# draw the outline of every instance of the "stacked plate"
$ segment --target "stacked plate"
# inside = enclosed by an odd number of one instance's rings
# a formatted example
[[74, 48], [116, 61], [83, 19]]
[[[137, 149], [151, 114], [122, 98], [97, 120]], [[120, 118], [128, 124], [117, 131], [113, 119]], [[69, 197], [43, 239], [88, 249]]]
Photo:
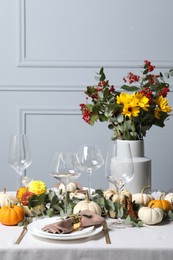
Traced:
[[56, 217], [51, 217], [53, 218], [48, 218], [37, 220], [33, 222], [28, 225], [28, 231], [33, 235], [38, 237], [56, 240], [73, 240], [78, 239], [85, 238], [96, 235], [102, 231], [102, 227], [95, 228], [94, 226], [89, 227], [81, 229], [77, 231], [71, 233], [65, 234], [55, 234], [44, 231], [42, 229], [44, 226], [49, 224], [54, 223], [60, 220], [60, 218]]

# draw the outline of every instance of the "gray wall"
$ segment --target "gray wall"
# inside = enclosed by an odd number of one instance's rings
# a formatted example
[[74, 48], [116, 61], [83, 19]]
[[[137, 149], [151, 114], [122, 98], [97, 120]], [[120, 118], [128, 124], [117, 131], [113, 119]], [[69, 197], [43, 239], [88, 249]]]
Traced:
[[[87, 85], [94, 84], [95, 73], [103, 66], [111, 83], [119, 88], [122, 83], [122, 78], [130, 71], [139, 72], [144, 60], [149, 59], [162, 71], [173, 67], [173, 53], [172, 49], [173, 43], [172, 30], [173, 18], [172, 14], [173, 6], [172, 0], [131, 0], [93, 0], [0, 0], [0, 36], [1, 40], [0, 49], [0, 176], [0, 191], [5, 187], [9, 190], [16, 190], [16, 174], [9, 166], [7, 162], [9, 137], [12, 133], [24, 132], [28, 134], [32, 155], [33, 162], [27, 172], [30, 178], [44, 180], [50, 188], [55, 185], [55, 180], [49, 176], [48, 169], [54, 152], [62, 150], [76, 151], [81, 143], [94, 143], [99, 145], [105, 158], [111, 132], [107, 128], [106, 124], [97, 124], [93, 128], [82, 121], [78, 104], [85, 102], [85, 97], [83, 93]], [[154, 128], [149, 132], [145, 141], [145, 154], [152, 159], [152, 188], [166, 190], [173, 188], [173, 150], [172, 146], [173, 120], [171, 116], [164, 129]], [[104, 167], [92, 175], [93, 188], [108, 188], [108, 183], [104, 176]], [[83, 175], [79, 180], [83, 185], [87, 187], [87, 178]], [[173, 106], [173, 94], [172, 79], [171, 84], [171, 92], [169, 96], [170, 102]]]

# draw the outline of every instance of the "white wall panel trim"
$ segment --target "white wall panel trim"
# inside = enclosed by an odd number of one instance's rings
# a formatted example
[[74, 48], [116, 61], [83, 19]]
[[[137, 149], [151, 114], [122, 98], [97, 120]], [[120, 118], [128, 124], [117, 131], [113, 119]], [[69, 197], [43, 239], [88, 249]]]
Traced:
[[[74, 85], [76, 86], [68, 85], [63, 85], [65, 86], [59, 85], [17, 85], [13, 84], [15, 85], [0, 85], [0, 92], [13, 92], [11, 91], [18, 92], [83, 92], [86, 90], [86, 86], [84, 85]], [[119, 92], [121, 87], [121, 85], [120, 84], [116, 84], [116, 88]], [[170, 85], [170, 92], [173, 92], [173, 85]]]
[[5, 91], [9, 92], [13, 91], [18, 92], [18, 91], [21, 92], [41, 92], [81, 92], [85, 91], [86, 87], [83, 85], [17, 85], [13, 84], [15, 85], [0, 85], [0, 91]]
[[[59, 68], [57, 67], [64, 68], [93, 68], [91, 67], [98, 68], [102, 67], [109, 68], [138, 68], [143, 64], [143, 60], [124, 60], [126, 59], [120, 60], [86, 60], [50, 60], [42, 59], [44, 60], [31, 59], [27, 58], [27, 22], [26, 18], [27, 12], [26, 1], [28, 0], [18, 0], [19, 2], [19, 52], [18, 67], [41, 68]], [[159, 68], [172, 68], [173, 66], [173, 61], [161, 60], [152, 60], [153, 64], [154, 64]]]
[[18, 122], [19, 128], [19, 133], [26, 133], [27, 129], [27, 116], [37, 116], [42, 115], [46, 116], [53, 115], [62, 115], [66, 116], [71, 115], [77, 115], [81, 116], [81, 112], [80, 109], [74, 108], [65, 108], [67, 109], [61, 108], [25, 108], [19, 108], [19, 118]]

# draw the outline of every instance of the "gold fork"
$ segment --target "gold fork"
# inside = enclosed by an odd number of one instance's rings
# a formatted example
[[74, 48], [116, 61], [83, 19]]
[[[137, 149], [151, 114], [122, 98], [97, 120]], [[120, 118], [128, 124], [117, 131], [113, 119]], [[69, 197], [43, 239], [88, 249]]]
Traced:
[[27, 226], [29, 223], [30, 222], [26, 219], [24, 222], [23, 228], [22, 231], [19, 236], [15, 242], [15, 244], [20, 244], [21, 241], [25, 235], [27, 231]]
[[105, 238], [106, 242], [106, 244], [111, 244], [111, 242], [108, 229], [106, 220], [104, 220], [102, 224]]

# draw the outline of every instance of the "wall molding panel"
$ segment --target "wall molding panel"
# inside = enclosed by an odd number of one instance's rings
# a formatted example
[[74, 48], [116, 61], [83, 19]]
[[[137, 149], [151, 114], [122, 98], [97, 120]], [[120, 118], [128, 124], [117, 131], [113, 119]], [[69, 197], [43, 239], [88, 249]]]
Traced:
[[12, 85], [8, 85], [2, 84], [4, 85], [0, 85], [0, 91], [5, 91], [9, 92], [13, 91], [18, 92], [38, 92], [83, 92], [85, 89], [85, 85], [49, 85], [43, 85], [39, 84], [35, 85], [27, 85], [29, 84], [23, 85], [15, 85], [17, 84]]
[[59, 116], [60, 115], [66, 116], [70, 116], [74, 115], [81, 116], [81, 114], [80, 109], [74, 108], [65, 108], [67, 109], [61, 108], [26, 108], [23, 107], [19, 108], [19, 117], [18, 121], [19, 131], [21, 133], [25, 133], [26, 135], [27, 129], [27, 117], [30, 116], [37, 116], [42, 115], [46, 116], [55, 115]]
[[[8, 92], [46, 92], [84, 92], [86, 88], [86, 85], [67, 85], [61, 86], [63, 85], [39, 85], [41, 84], [35, 85], [15, 85], [17, 84], [11, 85], [6, 85], [2, 84], [4, 85], [0, 85], [0, 93], [1, 91]], [[121, 86], [120, 83], [118, 84], [116, 84], [116, 88], [119, 92], [121, 90]], [[171, 83], [170, 88], [170, 92], [173, 93], [173, 86]]]
[[[112, 57], [110, 53], [108, 58], [97, 54], [97, 58], [87, 58], [87, 56], [84, 58], [80, 57], [80, 55], [77, 55], [77, 58], [71, 57], [73, 58], [67, 58], [63, 57], [57, 58], [45, 58], [43, 52], [41, 58], [37, 58], [33, 52], [30, 58], [28, 49], [29, 43], [29, 33], [27, 27], [31, 21], [28, 19], [31, 19], [30, 14], [28, 10], [28, 4], [30, 1], [30, 8], [34, 10], [33, 8], [37, 8], [37, 6], [32, 6], [32, 1], [24, 0], [19, 0], [19, 42], [18, 67], [39, 68], [90, 68], [94, 67], [95, 68], [99, 68], [103, 66], [107, 68], [139, 68], [143, 62], [143, 59], [139, 60], [137, 55], [135, 59], [133, 58], [124, 59]], [[163, 60], [158, 57], [158, 60], [151, 60], [158, 68], [173, 68], [173, 60]], [[80, 44], [80, 36], [78, 36], [79, 39], [75, 42], [74, 46], [75, 46], [74, 52], [79, 50], [77, 43]], [[48, 46], [44, 53], [50, 51], [49, 45], [52, 45], [47, 38], [48, 42]], [[87, 49], [85, 45], [82, 53], [87, 53]], [[50, 1], [49, 4], [48, 8], [53, 8]], [[42, 7], [47, 4], [45, 0]], [[31, 38], [35, 34], [31, 32]], [[58, 5], [58, 0], [57, 0], [56, 5]], [[34, 30], [34, 25], [31, 29]], [[31, 48], [30, 52], [34, 51]], [[71, 46], [72, 50], [70, 53], [74, 50]], [[102, 51], [106, 53], [105, 49]], [[87, 28], [91, 30], [93, 28]], [[111, 47], [113, 48], [113, 42]], [[92, 49], [91, 53], [94, 52]], [[31, 41], [35, 39], [30, 39]], [[38, 47], [37, 51], [40, 49]], [[43, 29], [44, 32], [44, 24]], [[91, 38], [92, 40], [92, 33]], [[66, 32], [69, 33], [69, 31]], [[64, 42], [65, 45], [65, 39]]]

